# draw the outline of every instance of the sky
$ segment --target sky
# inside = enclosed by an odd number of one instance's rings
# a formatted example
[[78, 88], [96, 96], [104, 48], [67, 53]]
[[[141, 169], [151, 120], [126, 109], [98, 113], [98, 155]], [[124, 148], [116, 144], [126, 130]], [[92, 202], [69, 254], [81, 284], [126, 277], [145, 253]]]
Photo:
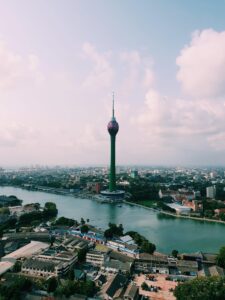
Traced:
[[225, 0], [212, 1], [208, 0], [140, 0], [41, 0], [37, 1], [23, 0], [0, 0], [0, 166], [31, 165], [107, 165], [109, 161], [109, 136], [106, 129], [111, 117], [112, 94], [114, 90], [116, 117], [120, 127], [117, 137], [117, 164], [125, 165], [225, 165], [225, 20], [224, 16]]

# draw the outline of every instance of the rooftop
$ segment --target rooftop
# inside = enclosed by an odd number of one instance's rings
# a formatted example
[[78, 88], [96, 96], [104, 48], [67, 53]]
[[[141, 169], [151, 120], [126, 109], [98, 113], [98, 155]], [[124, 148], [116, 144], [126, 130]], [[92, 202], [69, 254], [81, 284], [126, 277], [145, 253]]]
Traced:
[[0, 264], [0, 275], [4, 274], [6, 272], [11, 268], [13, 267], [14, 263], [7, 261], [1, 261]]
[[133, 284], [129, 284], [125, 292], [124, 297], [129, 297], [134, 298], [138, 292], [139, 288], [135, 285]]
[[2, 262], [3, 260], [5, 261], [9, 259], [18, 259], [23, 257], [27, 257], [37, 253], [41, 251], [42, 250], [47, 249], [49, 246], [49, 244], [37, 241], [31, 241], [31, 242], [23, 247], [22, 247], [15, 251], [3, 257], [2, 258]]
[[27, 259], [23, 264], [22, 268], [28, 268], [37, 269], [41, 270], [54, 272], [56, 266], [60, 264], [58, 262], [48, 261], [45, 260], [45, 261], [38, 259]]

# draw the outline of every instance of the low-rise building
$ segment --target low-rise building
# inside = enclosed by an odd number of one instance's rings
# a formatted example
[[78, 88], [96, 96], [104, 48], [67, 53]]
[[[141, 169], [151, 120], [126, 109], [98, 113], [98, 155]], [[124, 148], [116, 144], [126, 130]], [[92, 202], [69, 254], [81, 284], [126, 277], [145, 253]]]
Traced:
[[19, 205], [21, 206], [10, 206], [8, 207], [10, 212], [10, 215], [13, 216], [19, 217], [23, 214], [28, 213], [30, 213], [37, 210], [37, 209], [34, 204], [27, 204], [23, 206]]
[[62, 262], [54, 260], [50, 261], [44, 260], [37, 258], [31, 258], [24, 261], [22, 265], [21, 272], [27, 274], [34, 276], [42, 277], [57, 276], [62, 276], [66, 274], [69, 270], [70, 266], [68, 262]]
[[225, 274], [225, 273], [224, 269], [218, 266], [214, 265], [212, 266], [205, 266], [199, 271], [198, 272], [198, 276], [224, 276]]
[[215, 215], [219, 215], [223, 213], [224, 215], [225, 213], [225, 208], [221, 208], [219, 209], [215, 209], [214, 211]]
[[108, 282], [104, 285], [99, 295], [101, 299], [109, 300], [118, 299], [122, 299], [123, 297], [127, 282], [127, 280], [126, 276], [123, 275], [118, 273], [118, 274], [112, 276]]
[[129, 284], [124, 294], [123, 299], [126, 300], [135, 300], [139, 299], [139, 288], [137, 286], [133, 284]]
[[169, 264], [167, 256], [159, 256], [143, 253], [142, 255], [141, 253], [139, 259], [136, 259], [134, 263], [134, 267], [135, 271], [139, 272], [148, 273], [156, 273], [169, 274]]
[[131, 272], [131, 268], [133, 264], [132, 262], [123, 262], [119, 260], [106, 260], [103, 265], [101, 269], [106, 272], [109, 273], [116, 273], [120, 272], [126, 274]]
[[197, 276], [198, 272], [198, 263], [195, 261], [181, 260], [177, 260], [177, 268], [179, 273], [183, 275], [186, 275]]
[[131, 255], [131, 256], [135, 257], [139, 254], [139, 250], [137, 245], [133, 244], [128, 244], [119, 240], [109, 240], [106, 245], [110, 248], [127, 254], [127, 255]]
[[96, 266], [102, 267], [101, 266], [104, 264], [107, 254], [104, 252], [93, 250], [91, 250], [87, 252], [86, 257], [86, 262]]
[[58, 261], [67, 262], [71, 265], [73, 265], [76, 261], [77, 263], [78, 258], [77, 254], [69, 252], [70, 251], [60, 251], [59, 253], [57, 249], [50, 249], [46, 251], [45, 251], [37, 256], [38, 259], [49, 261], [54, 260]]
[[131, 239], [133, 238], [128, 235], [126, 235], [121, 237], [120, 236], [120, 240], [124, 243], [125, 243], [129, 245], [134, 245], [135, 243], [133, 239]]

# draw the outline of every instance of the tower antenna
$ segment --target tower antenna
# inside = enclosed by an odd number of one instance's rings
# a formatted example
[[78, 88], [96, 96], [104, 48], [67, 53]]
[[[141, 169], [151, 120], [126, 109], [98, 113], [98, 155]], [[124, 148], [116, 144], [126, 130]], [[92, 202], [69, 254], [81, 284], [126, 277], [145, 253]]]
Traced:
[[114, 92], [112, 92], [112, 99], [113, 97], [112, 102], [112, 116], [114, 119], [114, 111], [115, 113], [114, 108]]

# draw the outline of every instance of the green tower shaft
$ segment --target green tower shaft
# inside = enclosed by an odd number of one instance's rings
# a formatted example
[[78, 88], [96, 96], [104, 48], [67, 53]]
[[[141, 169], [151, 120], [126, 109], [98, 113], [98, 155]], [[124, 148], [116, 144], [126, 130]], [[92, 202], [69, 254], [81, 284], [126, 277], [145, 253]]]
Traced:
[[109, 191], [112, 192], [116, 190], [116, 173], [115, 158], [116, 154], [115, 151], [116, 135], [111, 135], [111, 149], [110, 168], [109, 185]]
[[114, 92], [113, 94], [112, 117], [110, 122], [108, 124], [107, 128], [110, 135], [111, 144], [110, 163], [109, 185], [109, 191], [112, 192], [116, 191], [116, 167], [115, 163], [116, 149], [116, 134], [117, 134], [119, 129], [119, 125], [116, 120], [115, 118], [114, 111]]

